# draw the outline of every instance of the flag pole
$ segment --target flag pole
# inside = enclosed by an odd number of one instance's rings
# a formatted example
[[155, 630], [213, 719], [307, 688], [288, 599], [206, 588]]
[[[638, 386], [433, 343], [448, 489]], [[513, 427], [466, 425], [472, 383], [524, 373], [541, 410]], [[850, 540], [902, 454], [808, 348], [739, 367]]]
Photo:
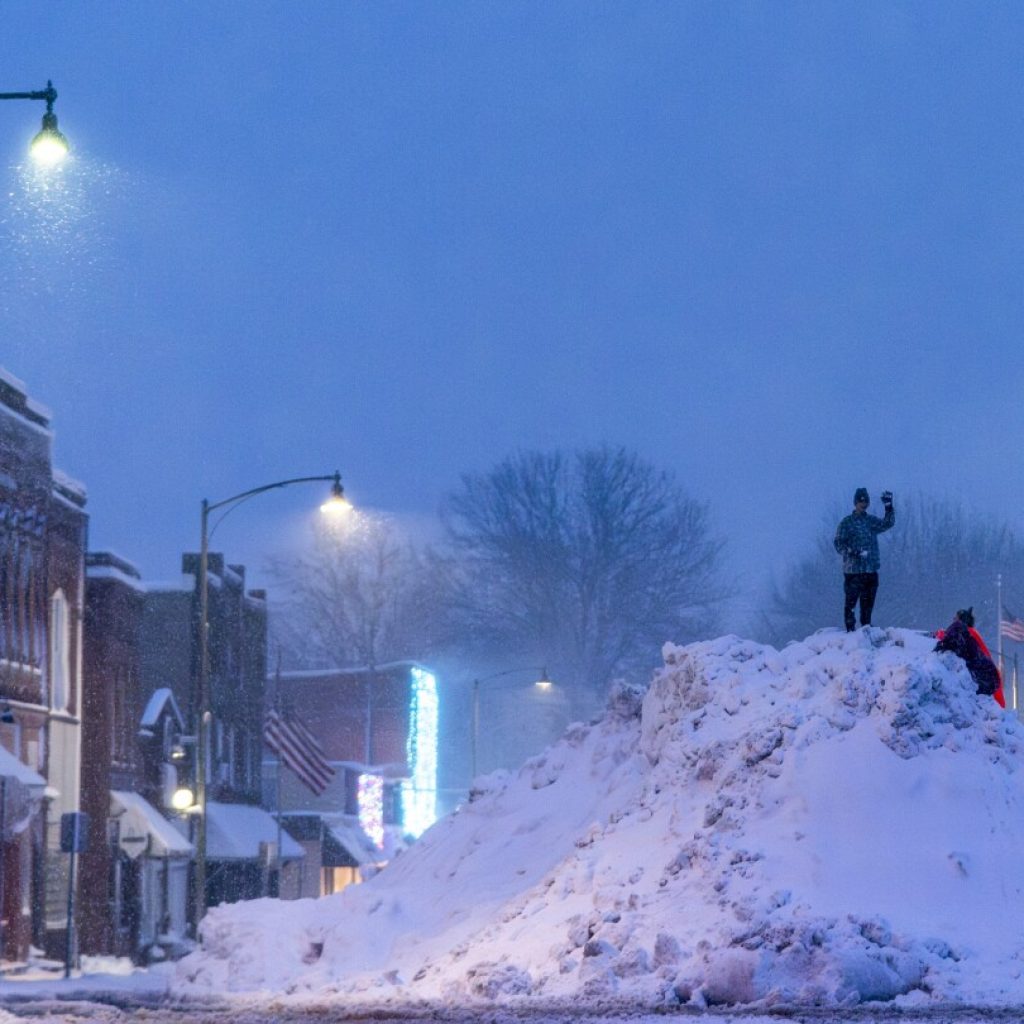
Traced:
[[[276, 786], [277, 832], [277, 880], [278, 898], [281, 898], [283, 867], [283, 861], [281, 855], [282, 825], [282, 783], [283, 765], [280, 744], [277, 751]], [[281, 649], [278, 645], [275, 678], [275, 709], [279, 716], [281, 713]]]
[[[1003, 642], [1002, 635], [1003, 631], [1002, 622], [1003, 618], [1002, 601], [1002, 573], [997, 573], [996, 581], [997, 591], [997, 645], [998, 661], [1000, 673], [1005, 673], [1005, 668], [1003, 654]], [[1014, 693], [1013, 700], [1013, 705], [1015, 711], [1016, 709], [1016, 693]]]
[[1013, 697], [1013, 707], [1016, 712], [1018, 705], [1018, 656], [1016, 652], [1013, 657], [1012, 691]]

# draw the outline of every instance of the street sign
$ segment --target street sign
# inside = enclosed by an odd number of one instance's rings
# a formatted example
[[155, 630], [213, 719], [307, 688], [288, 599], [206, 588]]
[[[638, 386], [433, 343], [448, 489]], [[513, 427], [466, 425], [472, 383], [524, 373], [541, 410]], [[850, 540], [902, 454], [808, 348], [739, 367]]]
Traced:
[[88, 850], [88, 838], [89, 816], [84, 812], [67, 812], [61, 815], [60, 842], [60, 848], [62, 852], [71, 853], [82, 853]]

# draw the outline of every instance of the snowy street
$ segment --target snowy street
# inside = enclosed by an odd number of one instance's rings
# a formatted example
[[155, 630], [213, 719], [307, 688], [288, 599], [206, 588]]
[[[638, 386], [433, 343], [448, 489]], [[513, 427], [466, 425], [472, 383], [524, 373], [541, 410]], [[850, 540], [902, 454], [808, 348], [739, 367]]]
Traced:
[[0, 1011], [0, 1024], [26, 1020], [42, 1023], [87, 1021], [102, 1024], [136, 1021], [154, 1024], [297, 1024], [337, 1022], [385, 1024], [412, 1024], [429, 1021], [441, 1024], [587, 1024], [592, 1021], [602, 1024], [654, 1024], [673, 1019], [698, 1021], [702, 1024], [769, 1024], [783, 1020], [805, 1024], [832, 1024], [837, 1021], [859, 1024], [1016, 1024], [1024, 1018], [1024, 1011], [1017, 1009], [968, 1008], [907, 1010], [861, 1007], [844, 1010], [775, 1010], [765, 1014], [699, 1012], [684, 1007], [670, 1012], [598, 1015], [591, 1013], [543, 1013], [533, 1009], [519, 1013], [509, 1009], [456, 1010], [450, 1007], [431, 1009], [412, 1007], [389, 1018], [373, 1011], [361, 1012], [330, 1005], [311, 1005], [284, 1008], [270, 1004], [265, 1006], [221, 1007], [198, 1010], [188, 1005], [134, 1006], [118, 999], [118, 1005], [86, 1001], [46, 999], [5, 1005]]

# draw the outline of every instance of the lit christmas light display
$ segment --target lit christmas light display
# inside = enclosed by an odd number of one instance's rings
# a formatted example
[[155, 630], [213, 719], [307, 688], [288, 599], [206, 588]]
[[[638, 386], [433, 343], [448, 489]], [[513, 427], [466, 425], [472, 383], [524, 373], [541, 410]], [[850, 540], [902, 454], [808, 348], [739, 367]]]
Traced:
[[401, 798], [402, 802], [403, 827], [407, 833], [417, 837], [436, 820], [437, 778], [437, 753], [439, 702], [435, 676], [416, 666], [411, 669], [412, 691], [410, 705], [410, 725], [407, 743], [407, 757], [411, 777], [403, 783]]
[[384, 782], [380, 776], [369, 774], [360, 774], [357, 783], [358, 814], [360, 825], [365, 833], [379, 849], [384, 846]]

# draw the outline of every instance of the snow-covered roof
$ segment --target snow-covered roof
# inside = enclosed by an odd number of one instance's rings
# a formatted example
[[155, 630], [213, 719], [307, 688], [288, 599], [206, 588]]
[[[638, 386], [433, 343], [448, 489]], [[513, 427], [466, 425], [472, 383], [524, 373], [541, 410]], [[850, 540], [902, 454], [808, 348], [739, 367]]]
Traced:
[[[277, 822], [266, 810], [250, 805], [212, 802], [207, 802], [207, 859], [229, 861], [254, 859], [260, 855], [260, 843], [277, 843], [279, 834]], [[291, 860], [303, 858], [306, 852], [282, 827], [280, 831], [281, 846], [280, 855], [282, 860]]]
[[177, 580], [153, 581], [146, 581], [144, 585], [147, 593], [191, 593], [195, 590], [196, 582], [195, 576], [190, 573], [182, 573]]
[[16, 376], [4, 367], [0, 365], [0, 381], [2, 381], [18, 392], [23, 395], [27, 395], [27, 386], [25, 382]]
[[52, 478], [54, 485], [62, 491], [69, 497], [80, 500], [83, 504], [87, 500], [88, 493], [86, 485], [58, 468], [52, 467]]
[[119, 582], [140, 593], [145, 593], [147, 589], [146, 585], [139, 579], [128, 574], [113, 565], [87, 565], [86, 570], [87, 579], [94, 580], [106, 579]]
[[380, 863], [385, 859], [382, 852], [364, 832], [357, 819], [347, 816], [332, 816], [324, 815], [324, 823], [331, 835], [349, 854], [355, 863], [360, 866]]
[[194, 848], [164, 816], [139, 794], [133, 792], [111, 790], [111, 816], [119, 821], [119, 844], [122, 850], [132, 858], [145, 854], [153, 856], [189, 856]]
[[47, 782], [42, 776], [0, 745], [0, 777], [16, 779], [21, 784], [41, 793], [46, 788]]
[[74, 496], [70, 496], [59, 488], [54, 487], [51, 492], [53, 500], [62, 506], [81, 515], [85, 514], [84, 509], [85, 499]]
[[184, 719], [172, 691], [168, 688], [159, 688], [153, 692], [141, 717], [140, 726], [144, 728], [152, 728], [158, 723], [159, 719], [165, 708], [169, 706], [181, 727], [184, 727]]
[[105, 548], [101, 550], [89, 550], [86, 554], [86, 565], [115, 565], [127, 573], [141, 579], [141, 573], [137, 565], [132, 560], [109, 548]]
[[221, 573], [217, 574], [210, 572], [210, 576], [218, 575], [226, 582], [234, 586], [240, 587], [244, 586], [244, 580], [243, 576], [239, 574], [233, 566], [225, 564]]
[[[14, 392], [13, 404], [5, 397], [0, 402], [0, 412], [18, 420], [22, 424], [36, 432], [52, 440], [53, 434], [49, 426], [52, 415], [51, 411], [40, 403], [28, 397], [25, 383], [4, 368], [0, 366], [0, 384], [5, 385], [7, 390]], [[0, 387], [0, 393], [5, 390]]]

